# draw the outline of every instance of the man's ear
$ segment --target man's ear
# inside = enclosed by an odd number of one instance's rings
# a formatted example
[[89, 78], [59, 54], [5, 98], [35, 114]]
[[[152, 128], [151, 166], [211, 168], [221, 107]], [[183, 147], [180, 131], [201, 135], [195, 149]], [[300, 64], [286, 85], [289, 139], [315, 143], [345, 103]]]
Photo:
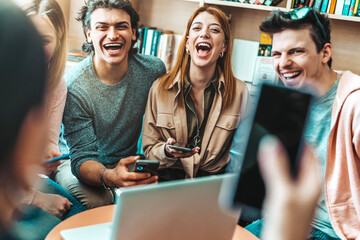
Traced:
[[322, 52], [322, 57], [321, 62], [325, 64], [327, 64], [327, 62], [331, 59], [332, 55], [332, 44], [330, 43], [326, 43], [323, 48], [321, 52]]
[[87, 27], [86, 30], [87, 41], [88, 43], [92, 43], [91, 34], [91, 29], [90, 31]]
[[132, 40], [135, 41], [136, 39], [136, 29], [134, 29], [136, 28], [132, 29], [133, 35], [132, 36]]

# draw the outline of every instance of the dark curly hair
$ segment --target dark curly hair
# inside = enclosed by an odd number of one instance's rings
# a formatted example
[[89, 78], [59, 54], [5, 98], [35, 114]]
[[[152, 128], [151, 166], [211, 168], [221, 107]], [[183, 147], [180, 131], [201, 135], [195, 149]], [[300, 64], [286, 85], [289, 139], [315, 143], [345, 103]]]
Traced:
[[[128, 0], [89, 0], [85, 1], [85, 5], [79, 10], [76, 20], [82, 22], [83, 31], [86, 39], [87, 36], [86, 33], [86, 28], [91, 29], [91, 13], [97, 9], [101, 8], [110, 9], [118, 9], [123, 10], [129, 14], [131, 21], [131, 29], [135, 29], [136, 35], [136, 40], [133, 40], [132, 43], [130, 53], [134, 53], [138, 51], [133, 47], [137, 40], [139, 36], [138, 27], [139, 20], [139, 16], [135, 9], [133, 8], [132, 3]], [[82, 46], [83, 52], [90, 54], [94, 49], [92, 44], [85, 41]]]
[[[271, 35], [281, 32], [287, 29], [291, 29], [295, 30], [300, 29], [309, 29], [312, 38], [316, 46], [317, 51], [320, 52], [323, 48], [326, 43], [331, 43], [330, 38], [330, 21], [328, 17], [324, 14], [320, 14], [318, 11], [312, 10], [303, 18], [294, 20], [290, 18], [290, 14], [277, 10], [273, 11], [271, 16], [263, 20], [260, 26], [259, 25], [260, 30]], [[321, 29], [314, 14], [317, 16], [327, 36], [324, 36]], [[327, 63], [330, 68], [332, 64], [332, 57]]]

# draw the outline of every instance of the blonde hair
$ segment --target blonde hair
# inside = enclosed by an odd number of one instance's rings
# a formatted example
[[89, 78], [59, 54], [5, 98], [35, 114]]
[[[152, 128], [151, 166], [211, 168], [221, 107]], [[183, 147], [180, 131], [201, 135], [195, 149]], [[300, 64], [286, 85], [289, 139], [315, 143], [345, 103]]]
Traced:
[[32, 0], [31, 4], [26, 10], [28, 15], [38, 14], [41, 16], [47, 16], [52, 24], [55, 30], [56, 38], [56, 45], [54, 53], [49, 63], [48, 70], [48, 93], [53, 94], [60, 82], [62, 78], [65, 67], [66, 61], [67, 52], [66, 41], [67, 36], [65, 18], [60, 6], [56, 0]]
[[215, 17], [220, 24], [224, 32], [226, 42], [227, 46], [227, 50], [222, 58], [219, 57], [217, 61], [217, 66], [220, 71], [224, 75], [224, 79], [223, 106], [225, 108], [232, 102], [235, 92], [236, 79], [233, 74], [232, 69], [231, 59], [232, 51], [232, 40], [229, 22], [224, 12], [219, 9], [215, 7], [204, 6], [197, 9], [192, 15], [188, 21], [186, 31], [180, 43], [175, 64], [172, 70], [164, 76], [160, 78], [159, 82], [160, 81], [158, 90], [160, 95], [164, 95], [165, 91], [164, 90], [168, 89], [180, 71], [180, 82], [182, 87], [185, 76], [189, 70], [190, 62], [190, 56], [186, 52], [186, 43], [190, 28], [193, 21], [199, 14], [203, 12], [207, 12]]

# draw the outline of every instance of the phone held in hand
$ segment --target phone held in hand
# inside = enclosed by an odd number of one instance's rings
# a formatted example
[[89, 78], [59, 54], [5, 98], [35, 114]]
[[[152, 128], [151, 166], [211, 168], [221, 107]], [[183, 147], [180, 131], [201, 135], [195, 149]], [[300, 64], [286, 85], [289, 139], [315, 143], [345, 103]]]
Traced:
[[176, 143], [172, 145], [168, 145], [169, 147], [169, 148], [180, 151], [185, 152], [191, 152], [192, 150], [192, 148], [188, 147], [187, 144], [183, 143], [179, 143], [177, 141]]
[[70, 157], [70, 155], [68, 154], [65, 154], [61, 155], [61, 156], [50, 159], [43, 161], [46, 163], [50, 163], [65, 159], [69, 159]]
[[303, 135], [308, 116], [309, 108], [312, 98], [311, 94], [300, 90], [278, 86], [267, 84], [263, 84], [258, 95], [257, 104], [255, 111], [251, 113], [249, 118], [241, 123], [244, 126], [239, 126], [239, 130], [243, 129], [244, 137], [248, 131], [248, 138], [245, 144], [241, 160], [242, 164], [237, 182], [232, 196], [233, 206], [240, 206], [242, 209], [242, 216], [243, 220], [253, 220], [251, 219], [246, 219], [246, 216], [256, 216], [256, 218], [261, 218], [261, 211], [265, 195], [265, 186], [260, 171], [257, 157], [259, 145], [261, 138], [269, 134], [278, 138], [283, 145], [289, 158], [289, 166], [292, 177], [296, 178], [300, 163], [300, 159], [303, 147]]
[[144, 173], [149, 173], [152, 175], [157, 175], [160, 162], [156, 160], [137, 160], [134, 165], [133, 171], [135, 172]]

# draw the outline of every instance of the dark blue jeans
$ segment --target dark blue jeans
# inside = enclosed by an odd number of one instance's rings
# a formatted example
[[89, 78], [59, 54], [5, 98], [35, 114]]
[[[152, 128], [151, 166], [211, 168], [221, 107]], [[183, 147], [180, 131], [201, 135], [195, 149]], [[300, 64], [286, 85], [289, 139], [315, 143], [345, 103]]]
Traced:
[[15, 238], [21, 240], [33, 240], [44, 239], [50, 230], [63, 220], [71, 216], [88, 209], [82, 205], [82, 204], [66, 191], [59, 185], [50, 179], [44, 179], [42, 188], [40, 192], [47, 193], [58, 194], [68, 199], [72, 204], [71, 209], [60, 219], [53, 215], [39, 208], [33, 206], [29, 206], [22, 210], [20, 214], [14, 221], [11, 231]]
[[[308, 237], [306, 238], [309, 240], [339, 240], [339, 238], [334, 238], [319, 230], [315, 228], [312, 228], [309, 233]], [[263, 225], [263, 219], [262, 219], [255, 221], [244, 228], [247, 230], [259, 238], [260, 238]]]
[[76, 214], [83, 211], [87, 210], [88, 209], [84, 206], [76, 199], [69, 193], [58, 184], [52, 180], [50, 179], [45, 179], [44, 190], [41, 192], [47, 193], [51, 193], [60, 195], [66, 198], [72, 203], [72, 207], [71, 208], [62, 218], [62, 220], [63, 220]]

